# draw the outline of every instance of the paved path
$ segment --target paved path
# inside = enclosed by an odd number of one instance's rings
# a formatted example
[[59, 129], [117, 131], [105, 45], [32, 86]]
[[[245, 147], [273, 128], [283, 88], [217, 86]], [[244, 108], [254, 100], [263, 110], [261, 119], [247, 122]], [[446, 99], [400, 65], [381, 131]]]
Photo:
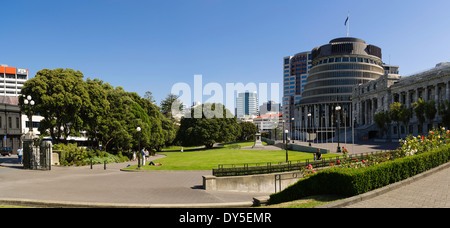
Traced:
[[0, 165], [4, 165], [0, 170], [0, 199], [19, 199], [42, 200], [73, 202], [98, 203], [133, 204], [151, 206], [189, 205], [212, 204], [214, 208], [226, 203], [252, 203], [253, 197], [265, 195], [263, 194], [223, 192], [213, 192], [202, 190], [203, 175], [211, 175], [211, 171], [161, 171], [139, 172], [125, 172], [119, 170], [131, 163], [125, 163], [118, 165], [108, 165], [105, 171], [102, 165], [97, 165], [91, 170], [89, 166], [83, 167], [52, 167], [52, 171], [40, 171], [24, 170], [15, 164], [16, 159], [13, 155], [11, 158], [0, 158]]
[[432, 174], [422, 179], [413, 182], [407, 185], [383, 194], [374, 198], [366, 200], [347, 206], [347, 208], [450, 208], [450, 168], [445, 168], [445, 169]]

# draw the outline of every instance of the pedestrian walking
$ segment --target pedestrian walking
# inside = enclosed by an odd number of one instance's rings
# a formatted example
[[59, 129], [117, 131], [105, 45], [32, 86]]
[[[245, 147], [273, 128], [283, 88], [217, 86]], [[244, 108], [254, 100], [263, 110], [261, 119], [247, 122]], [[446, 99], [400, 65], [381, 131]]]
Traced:
[[21, 164], [23, 163], [22, 159], [23, 155], [23, 151], [22, 147], [19, 147], [18, 151], [17, 149], [18, 157], [18, 163]]
[[133, 151], [133, 161], [136, 161], [136, 151]]

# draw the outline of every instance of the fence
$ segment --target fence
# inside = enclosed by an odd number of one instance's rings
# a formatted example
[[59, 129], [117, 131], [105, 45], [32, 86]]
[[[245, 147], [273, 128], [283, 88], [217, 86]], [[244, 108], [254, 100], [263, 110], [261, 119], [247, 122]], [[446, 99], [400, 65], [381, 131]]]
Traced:
[[[333, 163], [336, 164], [338, 160], [342, 160], [342, 156], [336, 156], [338, 157], [318, 160], [315, 161], [307, 159], [298, 161], [280, 162], [255, 163], [235, 164], [223, 164], [219, 165], [217, 169], [212, 169], [213, 176], [219, 177], [232, 176], [240, 176], [253, 175], [285, 172], [300, 171], [310, 164], [315, 168], [324, 168], [329, 166]], [[349, 155], [349, 159], [359, 159], [361, 160], [366, 159], [371, 156], [375, 156], [386, 153], [381, 151], [379, 152], [363, 153], [355, 155]]]

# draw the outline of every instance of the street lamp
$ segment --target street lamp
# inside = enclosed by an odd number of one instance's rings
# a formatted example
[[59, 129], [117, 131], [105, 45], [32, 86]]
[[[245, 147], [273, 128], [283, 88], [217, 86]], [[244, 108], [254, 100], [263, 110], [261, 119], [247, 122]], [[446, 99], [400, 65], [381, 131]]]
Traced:
[[32, 112], [32, 108], [35, 104], [35, 102], [30, 95], [26, 96], [27, 95], [23, 95], [25, 108], [26, 108], [27, 114], [29, 121], [29, 133], [32, 134], [33, 132]]
[[141, 166], [141, 160], [140, 145], [140, 133], [141, 129], [142, 128], [138, 127], [136, 129], [138, 133], [138, 167], [140, 170]]
[[[311, 133], [308, 132], [308, 136], [309, 146], [311, 147], [312, 146], [311, 143], [311, 138], [310, 140]], [[308, 113], [307, 117], [308, 115], [308, 121], [310, 124], [309, 123], [310, 126], [308, 127], [311, 127], [311, 123], [310, 119], [312, 115], [311, 113]]]
[[291, 133], [292, 143], [295, 143], [295, 138], [294, 136], [295, 132], [294, 127], [295, 129], [295, 118], [292, 118], [291, 121]]
[[288, 163], [288, 142], [287, 138], [289, 131], [287, 130], [285, 130], [286, 140], [285, 148], [286, 150], [286, 163]]
[[339, 106], [335, 106], [337, 107], [335, 108], [338, 114], [337, 117], [338, 115], [338, 122], [337, 120], [338, 124], [337, 128], [338, 138], [338, 142], [337, 153], [341, 153], [340, 142], [340, 116], [341, 106], [337, 105]]

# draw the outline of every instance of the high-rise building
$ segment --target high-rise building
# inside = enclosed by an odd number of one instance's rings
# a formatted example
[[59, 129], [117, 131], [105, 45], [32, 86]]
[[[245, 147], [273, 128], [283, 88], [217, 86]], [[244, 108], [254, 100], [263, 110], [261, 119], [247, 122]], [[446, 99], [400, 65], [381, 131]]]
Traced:
[[17, 97], [21, 94], [21, 90], [24, 84], [28, 79], [29, 72], [28, 69], [18, 68], [12, 67], [8, 67], [8, 65], [0, 64], [0, 96], [12, 96]]
[[257, 92], [244, 92], [242, 93], [238, 93], [237, 100], [236, 113], [236, 117], [238, 118], [242, 118], [248, 116], [258, 116], [258, 101]]
[[300, 103], [302, 96], [312, 64], [312, 53], [309, 51], [305, 52], [299, 53], [294, 56], [289, 56], [284, 58], [283, 73], [283, 95], [282, 110], [283, 118], [285, 121], [285, 126], [287, 129], [291, 129], [291, 125], [293, 122], [292, 118], [294, 118], [295, 110], [295, 105]]

